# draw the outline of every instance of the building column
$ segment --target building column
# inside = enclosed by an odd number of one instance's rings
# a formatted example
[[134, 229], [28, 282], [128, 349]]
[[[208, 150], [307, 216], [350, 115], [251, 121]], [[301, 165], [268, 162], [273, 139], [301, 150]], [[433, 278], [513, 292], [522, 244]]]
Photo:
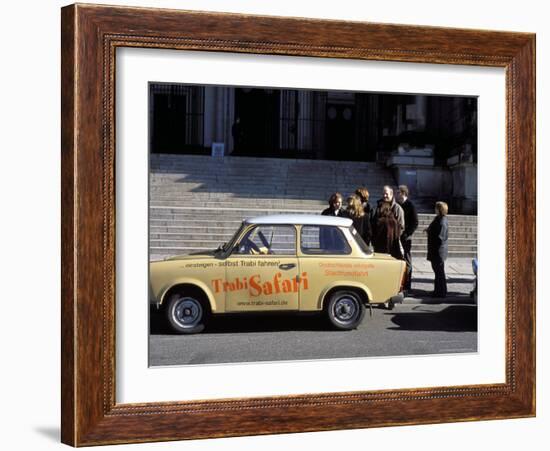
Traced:
[[426, 126], [427, 101], [427, 96], [423, 95], [415, 96], [415, 109], [416, 131], [424, 131]]
[[207, 86], [206, 85], [204, 95], [204, 119], [203, 138], [204, 148], [210, 148], [214, 139], [214, 131], [216, 118], [215, 109], [215, 87]]

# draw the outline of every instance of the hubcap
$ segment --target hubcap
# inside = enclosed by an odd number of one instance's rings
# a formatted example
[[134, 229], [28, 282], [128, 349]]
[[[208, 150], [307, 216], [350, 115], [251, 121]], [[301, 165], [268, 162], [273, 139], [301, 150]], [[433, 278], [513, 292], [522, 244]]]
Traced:
[[334, 305], [334, 315], [337, 320], [343, 323], [352, 321], [355, 317], [358, 311], [358, 307], [357, 302], [354, 298], [347, 296], [338, 299]]
[[172, 317], [176, 323], [185, 328], [193, 327], [199, 323], [203, 315], [203, 310], [200, 302], [193, 298], [187, 297], [178, 300], [175, 304], [172, 311]]

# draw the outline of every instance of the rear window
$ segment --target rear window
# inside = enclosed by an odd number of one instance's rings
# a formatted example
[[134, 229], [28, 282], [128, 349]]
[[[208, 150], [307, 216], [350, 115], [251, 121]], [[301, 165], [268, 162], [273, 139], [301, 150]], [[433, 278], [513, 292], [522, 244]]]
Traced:
[[361, 236], [356, 230], [353, 226], [351, 228], [350, 226], [350, 231], [355, 240], [363, 253], [368, 254], [372, 254], [373, 252], [373, 248], [368, 245], [367, 245]]
[[351, 249], [342, 231], [337, 226], [314, 225], [312, 226], [308, 225], [301, 228], [300, 244], [302, 253], [313, 255], [345, 255], [351, 253]]

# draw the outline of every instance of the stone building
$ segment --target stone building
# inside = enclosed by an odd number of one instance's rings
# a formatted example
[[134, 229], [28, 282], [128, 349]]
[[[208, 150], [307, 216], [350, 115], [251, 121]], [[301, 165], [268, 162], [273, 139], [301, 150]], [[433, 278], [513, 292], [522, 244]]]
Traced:
[[242, 156], [373, 162], [379, 163], [392, 173], [396, 184], [407, 184], [414, 197], [428, 205], [435, 200], [446, 200], [455, 212], [473, 214], [477, 213], [477, 99], [472, 97], [392, 94], [358, 92], [186, 85], [150, 83], [150, 148], [152, 153], [211, 154]]

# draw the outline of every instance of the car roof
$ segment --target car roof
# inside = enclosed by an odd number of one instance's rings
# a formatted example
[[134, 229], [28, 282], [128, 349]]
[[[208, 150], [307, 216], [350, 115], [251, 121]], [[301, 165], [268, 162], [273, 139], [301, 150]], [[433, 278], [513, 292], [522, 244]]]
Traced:
[[318, 225], [336, 226], [347, 227], [351, 226], [353, 221], [349, 218], [308, 214], [286, 214], [282, 215], [270, 215], [262, 216], [246, 219], [244, 222], [248, 224], [279, 224]]

